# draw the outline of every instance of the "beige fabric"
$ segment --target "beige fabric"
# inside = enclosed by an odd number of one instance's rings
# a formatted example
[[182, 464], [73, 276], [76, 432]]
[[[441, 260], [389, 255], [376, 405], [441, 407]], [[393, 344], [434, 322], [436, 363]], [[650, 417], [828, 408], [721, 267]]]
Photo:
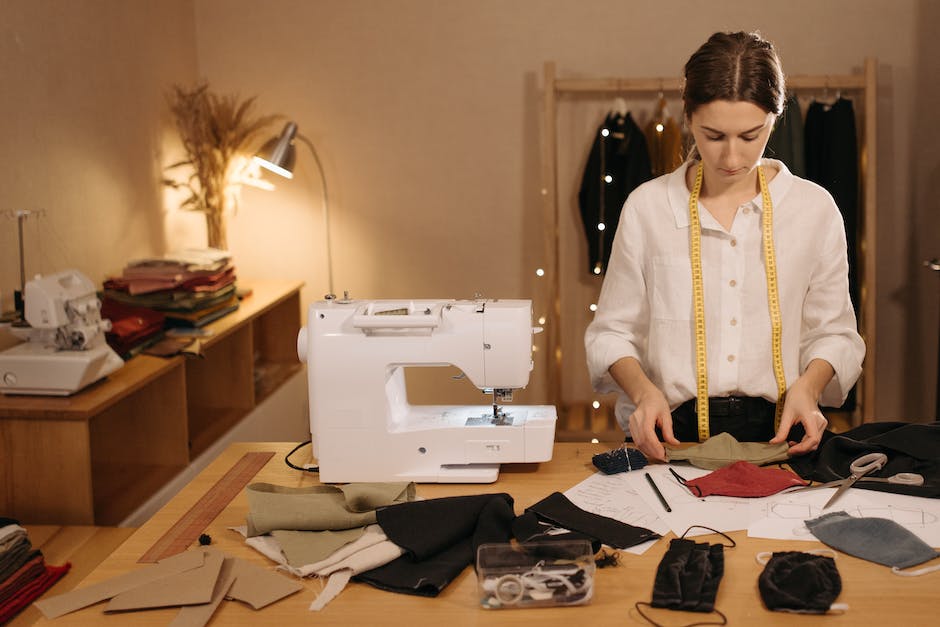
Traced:
[[324, 485], [299, 488], [287, 487], [264, 483], [251, 484], [246, 489], [249, 506], [247, 521], [249, 537], [277, 530], [293, 530], [316, 531], [350, 529], [376, 523], [375, 509], [400, 502], [411, 501], [415, 499], [415, 484], [406, 482], [390, 483], [360, 483], [341, 486]]
[[714, 470], [742, 460], [747, 461], [759, 466], [788, 460], [788, 444], [784, 442], [777, 444], [754, 442], [738, 442], [734, 437], [727, 433], [720, 433], [699, 444], [685, 448], [675, 448], [665, 445], [667, 461], [687, 461], [700, 468]]

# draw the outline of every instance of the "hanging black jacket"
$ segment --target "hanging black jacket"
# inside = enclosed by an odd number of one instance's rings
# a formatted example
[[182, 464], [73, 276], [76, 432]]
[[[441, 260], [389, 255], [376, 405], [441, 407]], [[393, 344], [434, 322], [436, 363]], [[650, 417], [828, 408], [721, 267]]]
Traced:
[[[583, 175], [578, 197], [580, 212], [589, 250], [588, 271], [592, 274], [600, 274], [606, 270], [622, 207], [627, 197], [636, 187], [652, 178], [651, 164], [645, 136], [629, 114], [623, 115], [611, 111], [597, 129]], [[606, 226], [602, 231], [597, 226], [602, 223]], [[609, 132], [606, 136], [602, 133], [605, 129]]]

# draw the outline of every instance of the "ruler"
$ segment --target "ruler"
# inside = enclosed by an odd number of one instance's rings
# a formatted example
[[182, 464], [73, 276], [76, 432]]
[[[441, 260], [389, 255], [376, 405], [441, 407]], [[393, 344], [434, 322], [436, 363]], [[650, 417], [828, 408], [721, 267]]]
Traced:
[[209, 525], [241, 491], [275, 454], [274, 452], [250, 452], [245, 454], [159, 539], [141, 556], [137, 563], [152, 563], [184, 551], [192, 545]]

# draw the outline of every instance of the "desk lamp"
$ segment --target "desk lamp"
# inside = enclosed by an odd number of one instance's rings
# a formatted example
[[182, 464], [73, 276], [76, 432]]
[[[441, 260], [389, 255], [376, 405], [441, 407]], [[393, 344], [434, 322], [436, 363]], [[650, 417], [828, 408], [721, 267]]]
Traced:
[[296, 156], [294, 144], [294, 139], [298, 138], [305, 143], [310, 150], [314, 158], [321, 181], [324, 212], [324, 222], [329, 290], [328, 297], [332, 298], [334, 294], [328, 195], [327, 183], [322, 165], [317, 152], [311, 141], [302, 134], [298, 133], [298, 128], [295, 122], [289, 121], [278, 136], [272, 138], [263, 144], [254, 157], [254, 161], [266, 169], [288, 179], [293, 178], [293, 172]]

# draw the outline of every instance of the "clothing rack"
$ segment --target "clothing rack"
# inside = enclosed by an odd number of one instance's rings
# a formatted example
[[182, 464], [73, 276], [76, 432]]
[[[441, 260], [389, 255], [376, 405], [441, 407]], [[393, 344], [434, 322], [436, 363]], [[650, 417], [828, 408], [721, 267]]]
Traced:
[[[658, 93], [679, 96], [682, 82], [677, 78], [558, 78], [554, 61], [544, 63], [542, 103], [542, 129], [541, 158], [543, 211], [546, 237], [547, 263], [551, 279], [539, 297], [545, 299], [541, 304], [550, 314], [544, 325], [546, 329], [544, 355], [550, 401], [564, 414], [567, 409], [561, 386], [564, 354], [560, 329], [566, 318], [561, 302], [560, 231], [561, 219], [558, 188], [558, 100], [567, 96], [641, 96]], [[860, 333], [865, 340], [867, 349], [863, 371], [857, 386], [857, 403], [850, 419], [853, 425], [872, 421], [875, 415], [876, 327], [877, 149], [877, 63], [875, 58], [865, 58], [861, 72], [842, 75], [798, 75], [786, 77], [788, 93], [829, 90], [853, 95], [859, 136], [859, 198], [858, 269], [860, 296], [858, 316]]]

